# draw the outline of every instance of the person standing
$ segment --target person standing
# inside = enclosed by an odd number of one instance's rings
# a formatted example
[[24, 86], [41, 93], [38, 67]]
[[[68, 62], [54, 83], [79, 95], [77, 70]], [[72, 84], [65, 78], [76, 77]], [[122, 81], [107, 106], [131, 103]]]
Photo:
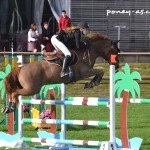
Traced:
[[59, 19], [58, 27], [59, 31], [61, 30], [65, 30], [66, 28], [71, 27], [71, 19], [66, 15], [66, 11], [64, 10], [62, 10], [62, 15]]
[[50, 29], [49, 26], [48, 22], [44, 22], [42, 30], [42, 41], [45, 47], [45, 50], [48, 51], [52, 51], [53, 49], [53, 47], [51, 43], [51, 38], [53, 34]]
[[41, 48], [41, 52], [43, 50], [45, 46], [42, 44], [41, 43], [39, 38], [39, 34], [37, 30], [36, 25], [35, 23], [32, 23], [29, 31], [28, 32], [28, 48], [29, 52], [30, 50], [34, 52], [37, 52], [39, 45]]
[[44, 22], [42, 30], [42, 35], [44, 40], [49, 41], [50, 41], [51, 38], [53, 34], [52, 33], [49, 29], [49, 27], [48, 22]]

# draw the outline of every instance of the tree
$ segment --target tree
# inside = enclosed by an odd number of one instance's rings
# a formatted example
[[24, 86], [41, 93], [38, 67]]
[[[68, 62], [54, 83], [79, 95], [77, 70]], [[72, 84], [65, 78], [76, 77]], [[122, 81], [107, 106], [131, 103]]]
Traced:
[[126, 63], [124, 67], [124, 74], [123, 72], [119, 72], [114, 75], [114, 81], [116, 81], [116, 83], [114, 87], [114, 95], [117, 91], [117, 95], [119, 99], [120, 98], [123, 91], [122, 111], [121, 112], [121, 131], [122, 147], [125, 148], [129, 148], [128, 132], [127, 127], [127, 113], [128, 97], [130, 92], [132, 96], [135, 101], [136, 94], [136, 92], [139, 98], [140, 96], [140, 88], [138, 84], [135, 80], [136, 79], [141, 81], [141, 77], [139, 73], [135, 71], [131, 73], [130, 72], [130, 68], [128, 64]]

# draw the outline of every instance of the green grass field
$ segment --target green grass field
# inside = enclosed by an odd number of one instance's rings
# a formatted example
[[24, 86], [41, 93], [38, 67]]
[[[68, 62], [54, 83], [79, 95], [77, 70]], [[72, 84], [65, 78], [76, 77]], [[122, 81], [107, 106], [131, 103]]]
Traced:
[[[148, 104], [129, 104], [128, 111], [128, 124], [129, 138], [138, 137], [143, 138], [143, 144], [142, 142], [141, 150], [149, 150], [150, 142], [150, 105]], [[101, 140], [99, 141], [109, 140], [109, 129], [104, 127], [84, 126], [67, 126], [67, 139], [94, 140]], [[86, 120], [109, 120], [109, 109], [104, 107], [91, 107], [71, 106], [67, 106], [67, 119]], [[80, 96], [105, 97], [109, 97], [109, 81], [107, 80], [103, 80], [99, 86], [95, 87], [92, 89], [85, 90], [84, 88], [84, 84], [82, 84], [88, 81], [86, 80], [78, 82], [75, 84], [68, 84], [67, 87], [67, 96]], [[139, 71], [142, 77], [143, 76], [149, 76], [150, 72], [149, 70], [150, 66], [150, 64], [133, 64], [135, 63], [131, 64], [130, 63], [131, 71]], [[139, 82], [141, 89], [141, 98], [150, 98], [150, 80], [148, 81], [144, 80], [144, 81]], [[121, 104], [116, 104], [116, 136], [120, 138], [120, 116]], [[30, 125], [25, 125], [24, 128], [25, 132], [25, 136], [36, 137], [37, 137], [37, 135], [35, 129]], [[109, 68], [110, 67], [106, 64], [102, 64], [101, 66], [97, 65], [94, 67], [104, 69], [106, 77], [107, 75], [108, 77]], [[7, 131], [7, 126], [1, 125], [0, 127], [0, 131], [8, 132]], [[58, 110], [57, 115], [59, 119], [60, 117], [60, 107], [58, 107]], [[38, 145], [39, 144], [33, 143], [29, 143], [30, 146]], [[0, 112], [0, 119], [1, 121], [4, 116]], [[3, 103], [1, 100], [0, 103], [0, 109], [3, 105]], [[58, 131], [60, 130], [60, 126], [58, 126]]]

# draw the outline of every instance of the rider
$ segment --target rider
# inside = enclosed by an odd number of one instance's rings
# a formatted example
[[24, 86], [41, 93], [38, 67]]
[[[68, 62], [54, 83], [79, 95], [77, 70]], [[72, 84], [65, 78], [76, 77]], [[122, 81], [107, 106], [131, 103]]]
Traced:
[[89, 32], [89, 26], [87, 22], [82, 22], [78, 23], [77, 27], [80, 28], [81, 34], [83, 36], [87, 35]]
[[77, 26], [80, 30], [81, 34], [81, 39], [83, 47], [84, 48], [90, 45], [90, 42], [88, 38], [87, 39], [88, 35], [89, 33], [90, 35], [89, 26], [87, 22], [80, 22], [80, 24], [79, 22]]
[[69, 74], [68, 70], [67, 72], [67, 67], [69, 66], [70, 58], [71, 58], [71, 54], [68, 48], [71, 48], [71, 44], [74, 43], [75, 43], [75, 45], [76, 49], [80, 49], [80, 42], [81, 34], [79, 29], [74, 27], [70, 27], [72, 28], [68, 28], [64, 30], [60, 30], [58, 34], [57, 35], [53, 35], [51, 39], [51, 42], [53, 46], [54, 46], [56, 50], [60, 50], [64, 53], [65, 57], [63, 63], [61, 74], [61, 77], [63, 77]]

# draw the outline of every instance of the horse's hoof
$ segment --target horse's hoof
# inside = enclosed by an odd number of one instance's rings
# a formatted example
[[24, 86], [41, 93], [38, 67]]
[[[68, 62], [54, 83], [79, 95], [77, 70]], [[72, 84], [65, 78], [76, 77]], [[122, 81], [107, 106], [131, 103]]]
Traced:
[[85, 83], [84, 89], [91, 88], [95, 87], [94, 86], [94, 84], [92, 83]]
[[10, 108], [9, 107], [5, 107], [1, 109], [1, 112], [4, 113], [10, 113]]

